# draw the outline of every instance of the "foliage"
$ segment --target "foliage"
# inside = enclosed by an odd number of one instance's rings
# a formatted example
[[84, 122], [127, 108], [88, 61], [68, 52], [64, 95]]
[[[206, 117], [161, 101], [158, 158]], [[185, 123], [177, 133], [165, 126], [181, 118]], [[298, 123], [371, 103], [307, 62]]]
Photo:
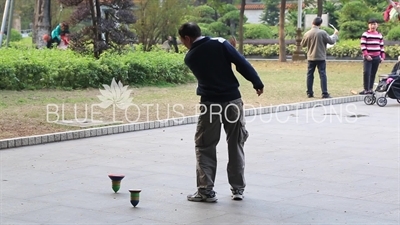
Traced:
[[361, 36], [363, 32], [367, 30], [366, 23], [362, 21], [349, 21], [341, 24], [341, 29], [339, 35], [340, 39], [359, 39]]
[[209, 24], [208, 29], [212, 34], [215, 34], [215, 36], [222, 37], [227, 37], [229, 34], [229, 27], [228, 27], [223, 23], [218, 21]]
[[[162, 51], [160, 45], [155, 45], [152, 52], [142, 52], [143, 44], [135, 45], [135, 51], [125, 51], [123, 55], [106, 50], [97, 61], [92, 57], [75, 53], [70, 50], [62, 51], [55, 49], [46, 49], [38, 50], [29, 46], [29, 37], [19, 42], [12, 42], [11, 47], [0, 50], [0, 89], [11, 89], [15, 90], [30, 89], [53, 88], [78, 89], [92, 87], [99, 87], [103, 84], [108, 84], [112, 78], [123, 81], [124, 84], [135, 85], [154, 85], [162, 83], [169, 83], [178, 84], [193, 81], [193, 77], [183, 62], [184, 54], [188, 51], [183, 45], [179, 45], [179, 54]], [[359, 40], [342, 40], [333, 47], [327, 50], [327, 55], [339, 58], [346, 57], [359, 58], [361, 53]], [[251, 56], [272, 57], [279, 56], [279, 45], [254, 45], [244, 44], [244, 54], [247, 58]], [[400, 45], [385, 46], [386, 56], [395, 59], [400, 53]], [[286, 46], [286, 54], [291, 55], [296, 50], [296, 46], [292, 44]], [[303, 51], [308, 50], [303, 47]]]
[[35, 48], [34, 44], [32, 42], [32, 37], [28, 37], [26, 38], [22, 38], [22, 40], [15, 42], [11, 42], [9, 45], [10, 48], [14, 48], [22, 50], [26, 49], [30, 49]]
[[209, 28], [209, 24], [205, 23], [200, 23], [198, 24], [201, 30], [202, 35], [207, 36], [215, 36], [215, 35]]
[[10, 42], [17, 42], [21, 40], [22, 40], [22, 36], [20, 32], [14, 29], [11, 29], [10, 40]]
[[290, 10], [286, 13], [285, 18], [286, 16], [286, 22], [287, 20], [286, 24], [290, 25], [297, 28], [298, 15], [298, 11], [296, 10]]
[[[360, 44], [359, 40], [342, 40], [332, 47], [327, 49], [327, 56], [338, 58], [348, 57], [353, 58], [359, 58], [363, 55], [360, 49]], [[249, 57], [250, 56], [260, 56], [264, 57], [279, 56], [279, 48], [278, 44], [268, 45], [252, 45], [246, 44], [242, 47], [244, 47], [244, 55]], [[397, 58], [400, 54], [400, 45], [395, 45], [393, 46], [385, 46], [386, 57], [391, 58]], [[290, 55], [296, 50], [296, 46], [292, 44], [287, 46], [286, 51], [287, 54]], [[308, 50], [305, 48], [301, 49], [305, 52]]]
[[199, 20], [194, 22], [202, 23], [203, 22], [215, 21], [217, 18], [215, 17], [216, 11], [211, 7], [207, 5], [201, 5], [196, 7], [195, 7], [192, 15], [200, 19]]
[[289, 24], [288, 24], [286, 25], [285, 26], [285, 39], [295, 39], [297, 35], [296, 31], [297, 29], [297, 27]]
[[[203, 35], [212, 36], [216, 36], [227, 37], [232, 35], [236, 36], [239, 23], [240, 13], [238, 9], [234, 5], [230, 4], [223, 4], [217, 0], [216, 0], [209, 3], [195, 7], [190, 11], [193, 12], [189, 14], [184, 17], [186, 21], [190, 21], [195, 22], [201, 27]], [[246, 17], [244, 17], [244, 21], [248, 21]]]
[[279, 16], [280, 10], [278, 6], [279, 6], [280, 0], [264, 0], [265, 8], [261, 16], [261, 20], [265, 22], [267, 24], [273, 26], [277, 25], [279, 21]]
[[340, 9], [339, 18], [339, 26], [341, 31], [348, 31], [347, 29], [351, 27], [343, 27], [343, 24], [346, 23], [359, 21], [364, 23], [364, 27], [366, 27], [366, 23], [368, 20], [372, 12], [370, 8], [365, 4], [359, 0], [354, 0], [356, 1], [351, 1], [345, 4], [341, 10]]
[[386, 39], [391, 40], [400, 41], [400, 27], [396, 26], [397, 27], [392, 28], [388, 33], [386, 37]]
[[181, 19], [187, 12], [188, 0], [166, 0], [162, 1], [140, 1], [138, 5], [138, 9], [135, 11], [138, 18], [137, 22], [131, 26], [135, 31], [138, 37], [139, 43], [144, 43], [144, 51], [150, 51], [154, 45], [162, 41], [169, 36], [176, 36], [178, 28], [181, 24]]
[[272, 39], [273, 35], [273, 32], [268, 28], [270, 27], [263, 24], [245, 24], [244, 27], [244, 39]]
[[387, 34], [390, 33], [388, 32], [394, 28], [398, 27], [398, 22], [390, 21], [389, 22], [381, 23], [379, 25], [377, 30], [383, 35], [385, 39], [390, 40], [392, 39], [387, 39]]
[[323, 6], [323, 13], [325, 13], [329, 14], [329, 23], [330, 23], [336, 27], [338, 27], [338, 23], [339, 13], [342, 7], [342, 5], [332, 1], [329, 1], [325, 0]]
[[96, 58], [104, 51], [108, 49], [121, 50], [126, 45], [133, 42], [135, 37], [134, 33], [128, 29], [128, 25], [135, 22], [135, 18], [133, 14], [133, 3], [129, 0], [118, 0], [104, 1], [99, 5], [92, 5], [94, 4], [92, 0], [60, 0], [61, 3], [67, 6], [75, 6], [77, 7], [71, 18], [72, 25], [75, 25], [88, 20], [93, 24], [85, 26], [80, 30], [71, 35], [71, 48], [76, 51], [82, 53], [86, 53], [93, 50]]
[[8, 48], [0, 51], [0, 89], [10, 89], [15, 90], [49, 88], [60, 88], [75, 89], [93, 87], [99, 87], [103, 84], [109, 84], [112, 78], [123, 81], [124, 84], [135, 85], [154, 85], [160, 83], [185, 83], [193, 80], [193, 76], [191, 76], [188, 69], [184, 64], [182, 54], [170, 53], [163, 51], [158, 51], [146, 53], [140, 52], [129, 52], [123, 55], [106, 52], [97, 60], [89, 56], [85, 56], [79, 55], [69, 50], [63, 51], [53, 49], [49, 50], [25, 49], [21, 50], [12, 48]]

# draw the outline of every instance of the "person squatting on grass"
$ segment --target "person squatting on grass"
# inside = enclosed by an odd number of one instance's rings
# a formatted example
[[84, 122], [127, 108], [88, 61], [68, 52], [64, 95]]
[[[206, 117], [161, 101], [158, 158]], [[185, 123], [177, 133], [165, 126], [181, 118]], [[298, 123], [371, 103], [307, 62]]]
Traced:
[[360, 95], [371, 94], [373, 93], [373, 88], [375, 77], [379, 67], [379, 64], [384, 61], [385, 58], [384, 43], [382, 34], [377, 31], [378, 25], [377, 20], [372, 18], [368, 22], [368, 31], [364, 32], [361, 37], [361, 47], [363, 58], [363, 82], [364, 90], [359, 93]]
[[197, 192], [187, 196], [188, 201], [203, 202], [216, 202], [217, 198], [214, 189], [217, 165], [217, 160], [216, 147], [220, 139], [221, 124], [223, 124], [226, 135], [226, 139], [228, 147], [228, 159], [227, 172], [233, 200], [242, 200], [244, 190], [246, 185], [244, 175], [245, 160], [244, 155], [244, 144], [248, 136], [243, 115], [243, 105], [239, 88], [239, 83], [232, 69], [232, 63], [236, 65], [236, 70], [244, 77], [252, 83], [257, 95], [262, 95], [264, 86], [256, 71], [246, 59], [226, 40], [222, 38], [214, 38], [202, 36], [200, 27], [197, 24], [189, 22], [182, 25], [179, 29], [180, 40], [189, 50], [185, 57], [184, 61], [196, 78], [198, 82], [197, 95], [201, 96], [200, 100], [201, 106], [195, 136], [196, 170], [197, 182]]
[[69, 42], [69, 40], [68, 36], [70, 32], [69, 31], [69, 26], [66, 22], [62, 22], [53, 30], [52, 31], [50, 36], [47, 34], [46, 33], [43, 37], [44, 41], [46, 41], [46, 46], [47, 48], [51, 48], [53, 47], [53, 43], [57, 43], [57, 46], [60, 46], [61, 42], [63, 41], [62, 45], [68, 46]]
[[327, 84], [326, 67], [326, 54], [327, 44], [335, 44], [338, 39], [338, 32], [335, 28], [334, 34], [330, 37], [327, 32], [319, 28], [323, 21], [321, 17], [316, 17], [312, 23], [312, 28], [304, 34], [301, 43], [301, 47], [307, 47], [307, 58], [308, 62], [307, 81], [307, 96], [310, 98], [314, 97], [313, 85], [314, 81], [314, 73], [317, 66], [320, 78], [320, 83], [322, 94], [322, 98], [332, 98], [328, 92]]

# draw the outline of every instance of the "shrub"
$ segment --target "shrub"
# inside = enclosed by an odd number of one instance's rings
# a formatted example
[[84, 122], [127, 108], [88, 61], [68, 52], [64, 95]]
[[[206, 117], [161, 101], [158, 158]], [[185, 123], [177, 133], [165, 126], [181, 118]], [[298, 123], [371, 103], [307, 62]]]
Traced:
[[216, 36], [221, 37], [226, 36], [229, 32], [229, 27], [224, 24], [224, 23], [218, 21], [209, 24], [208, 29], [213, 35], [211, 36]]
[[209, 36], [214, 36], [214, 34], [209, 28], [209, 24], [204, 23], [200, 23], [198, 24], [201, 30], [202, 35]]
[[8, 48], [0, 51], [0, 89], [10, 89], [14, 90], [48, 88], [57, 88], [78, 89], [92, 87], [96, 88], [104, 84], [109, 84], [113, 77], [129, 85], [153, 85], [169, 83], [174, 84], [179, 84], [193, 81], [194, 79], [183, 61], [184, 54], [168, 53], [164, 51], [144, 52], [130, 52], [120, 55], [113, 53], [104, 53], [98, 61], [91, 56], [84, 56], [76, 54], [70, 50], [62, 51], [55, 49], [48, 49], [36, 50], [38, 49], [23, 50]]
[[11, 29], [10, 43], [11, 42], [17, 42], [21, 40], [22, 38], [22, 36], [20, 32], [14, 29]]
[[397, 27], [393, 27], [388, 33], [385, 38], [388, 40], [392, 40], [399, 41], [400, 39], [400, 27], [396, 26]]
[[381, 32], [385, 39], [389, 40], [391, 40], [387, 38], [387, 36], [390, 30], [398, 26], [398, 22], [390, 21], [388, 22], [387, 22], [379, 24], [378, 31]]
[[244, 27], [244, 38], [247, 39], [270, 39], [273, 37], [273, 33], [272, 32], [269, 28], [270, 27], [263, 24], [245, 24]]
[[363, 32], [367, 30], [367, 26], [365, 22], [359, 21], [350, 21], [342, 23], [340, 27], [341, 29], [340, 34], [339, 32], [340, 39], [359, 39], [361, 36]]

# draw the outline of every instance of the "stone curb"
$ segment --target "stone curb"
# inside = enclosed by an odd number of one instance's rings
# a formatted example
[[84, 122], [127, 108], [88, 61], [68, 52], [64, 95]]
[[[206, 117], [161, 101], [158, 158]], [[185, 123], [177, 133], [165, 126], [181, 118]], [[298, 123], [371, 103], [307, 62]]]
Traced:
[[[152, 129], [182, 125], [197, 123], [198, 115], [193, 116], [183, 117], [157, 121], [153, 121], [109, 126], [85, 129], [65, 132], [53, 133], [48, 134], [5, 139], [0, 140], [0, 150], [5, 149], [42, 144], [71, 140], [115, 134]], [[352, 96], [336, 98], [316, 100], [315, 101], [303, 102], [256, 108], [245, 110], [245, 116], [250, 116], [273, 113], [297, 110], [318, 107], [361, 101], [363, 101], [364, 96], [356, 95], [358, 96]]]

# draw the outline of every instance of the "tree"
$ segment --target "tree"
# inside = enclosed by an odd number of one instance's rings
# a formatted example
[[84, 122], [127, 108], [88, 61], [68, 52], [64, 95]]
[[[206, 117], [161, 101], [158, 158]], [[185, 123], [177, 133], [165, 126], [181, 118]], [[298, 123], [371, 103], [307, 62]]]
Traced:
[[338, 21], [337, 23], [338, 17], [338, 13], [339, 15], [340, 10], [342, 7], [342, 5], [334, 2], [329, 1], [325, 1], [324, 4], [324, 11], [329, 14], [329, 23], [335, 25], [333, 26], [338, 27]]
[[49, 34], [51, 22], [50, 12], [51, 0], [36, 0], [34, 15], [35, 15], [33, 28], [34, 26], [32, 37], [32, 42], [39, 48], [43, 48], [46, 44], [42, 39], [43, 35], [45, 34]]
[[154, 0], [146, 1], [143, 0], [138, 3], [137, 15], [138, 19], [136, 23], [132, 25], [137, 35], [139, 42], [143, 44], [143, 51], [150, 51], [152, 48], [152, 46], [160, 42], [167, 35], [171, 35], [175, 36], [177, 32], [178, 27], [180, 26], [181, 20], [186, 13], [186, 11], [188, 4], [188, 0], [167, 0], [159, 1]]
[[339, 24], [341, 32], [340, 31], [341, 38], [346, 39], [358, 39], [363, 32], [367, 27], [366, 21], [368, 20], [372, 12], [370, 8], [364, 3], [359, 1], [352, 1], [345, 4], [341, 10], [339, 14]]
[[286, 4], [286, 0], [281, 0], [281, 4], [279, 20], [279, 61], [282, 62], [286, 62], [286, 52], [285, 33], [285, 14]]
[[246, 0], [241, 0], [240, 14], [239, 23], [239, 51], [242, 55], [243, 53], [243, 41], [244, 33], [243, 29], [244, 19], [244, 13], [246, 2]]
[[135, 36], [128, 28], [128, 24], [132, 24], [136, 21], [133, 12], [133, 2], [130, 0], [113, 0], [100, 2], [99, 0], [60, 0], [60, 2], [66, 6], [76, 6], [76, 9], [73, 14], [70, 21], [73, 26], [81, 23], [85, 24], [85, 21], [91, 21], [91, 24], [85, 26], [80, 30], [71, 34], [71, 48], [77, 52], [86, 53], [93, 51], [94, 56], [98, 59], [103, 51], [109, 49], [113, 49], [119, 51], [126, 45], [134, 42]]
[[[237, 29], [239, 26], [240, 15], [240, 11], [234, 5], [230, 4], [225, 4], [218, 8], [217, 14], [215, 14], [215, 10], [211, 6], [205, 5], [194, 7], [191, 11], [193, 12], [189, 15], [185, 16], [185, 20], [188, 21], [196, 22], [201, 28], [203, 35], [216, 36], [227, 38], [237, 35]], [[247, 22], [247, 18], [245, 15], [243, 18], [243, 23]], [[215, 18], [219, 18], [216, 21]]]
[[323, 0], [317, 0], [317, 15], [318, 17], [322, 17], [323, 11]]
[[266, 22], [266, 24], [273, 26], [277, 25], [279, 21], [279, 10], [280, 12], [279, 5], [279, 0], [265, 0], [265, 8], [261, 16], [261, 20], [265, 22]]

